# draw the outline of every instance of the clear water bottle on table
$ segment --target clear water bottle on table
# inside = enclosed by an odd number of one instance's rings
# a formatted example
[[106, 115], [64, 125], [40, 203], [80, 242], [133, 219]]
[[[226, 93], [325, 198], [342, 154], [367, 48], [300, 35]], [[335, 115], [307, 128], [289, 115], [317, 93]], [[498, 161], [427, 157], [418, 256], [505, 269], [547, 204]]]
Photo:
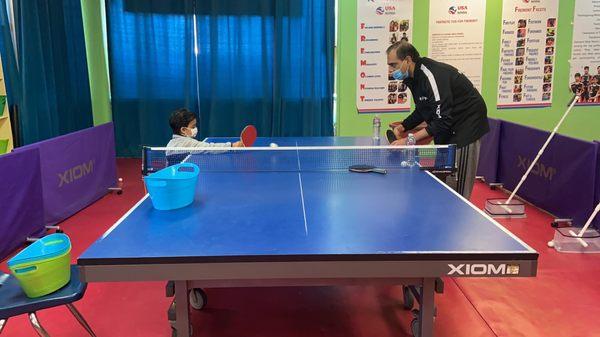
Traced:
[[373, 137], [371, 137], [375, 140], [380, 140], [381, 120], [379, 116], [380, 115], [375, 115], [375, 116], [373, 119]]
[[[412, 148], [411, 149], [407, 149], [407, 158], [406, 162], [408, 167], [413, 167], [416, 163], [415, 164], [416, 149]], [[407, 146], [415, 146], [416, 144], [416, 139], [414, 135], [415, 134], [409, 133], [407, 137]]]

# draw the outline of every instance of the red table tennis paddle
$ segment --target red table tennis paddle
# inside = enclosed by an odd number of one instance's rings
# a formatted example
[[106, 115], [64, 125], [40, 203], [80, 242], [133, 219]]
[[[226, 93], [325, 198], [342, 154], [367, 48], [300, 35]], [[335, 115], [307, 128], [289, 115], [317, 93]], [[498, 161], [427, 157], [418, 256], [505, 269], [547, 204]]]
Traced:
[[257, 131], [256, 127], [252, 125], [247, 125], [242, 131], [240, 137], [242, 144], [246, 147], [251, 147], [254, 143], [257, 137]]

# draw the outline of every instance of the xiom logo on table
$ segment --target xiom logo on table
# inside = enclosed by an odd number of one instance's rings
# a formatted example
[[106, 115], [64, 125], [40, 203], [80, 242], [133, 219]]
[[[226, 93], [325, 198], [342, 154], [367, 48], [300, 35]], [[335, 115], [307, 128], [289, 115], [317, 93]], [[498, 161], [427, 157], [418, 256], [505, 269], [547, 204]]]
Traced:
[[94, 160], [90, 160], [89, 162], [80, 164], [66, 170], [62, 173], [58, 173], [59, 181], [59, 187], [69, 184], [90, 174], [93, 173], [94, 165]]
[[456, 265], [452, 264], [447, 264], [450, 269], [447, 275], [452, 276], [467, 276], [471, 275], [475, 276], [490, 275], [519, 275], [519, 265], [505, 264], [460, 264]]

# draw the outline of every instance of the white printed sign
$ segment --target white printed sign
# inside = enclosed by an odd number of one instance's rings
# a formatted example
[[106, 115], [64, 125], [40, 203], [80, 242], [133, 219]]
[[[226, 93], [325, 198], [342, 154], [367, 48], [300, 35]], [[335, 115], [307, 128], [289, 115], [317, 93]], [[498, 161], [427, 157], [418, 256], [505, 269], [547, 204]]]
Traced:
[[575, 6], [575, 11], [573, 23], [573, 39], [570, 76], [570, 88], [572, 92], [581, 94], [578, 105], [600, 105], [600, 1], [577, 0]]
[[463, 0], [459, 2], [451, 0], [430, 1], [429, 24], [429, 58], [452, 65], [465, 74], [479, 91], [481, 91], [483, 59], [486, 0]]
[[558, 15], [558, 0], [503, 0], [503, 8], [499, 80], [497, 108], [501, 109], [506, 108], [530, 108], [550, 106], [552, 101], [552, 91], [555, 60], [556, 31]]
[[390, 77], [387, 61], [386, 49], [393, 43], [404, 40], [412, 42], [412, 26], [413, 0], [358, 0], [357, 29], [357, 81], [356, 85], [358, 113], [372, 113], [401, 112], [410, 110], [410, 92], [406, 86]]

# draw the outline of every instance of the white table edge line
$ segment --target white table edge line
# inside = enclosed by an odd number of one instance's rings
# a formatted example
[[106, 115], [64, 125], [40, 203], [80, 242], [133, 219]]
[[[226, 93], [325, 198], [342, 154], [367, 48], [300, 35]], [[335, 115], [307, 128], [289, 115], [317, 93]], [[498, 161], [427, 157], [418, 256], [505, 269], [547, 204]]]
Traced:
[[105, 238], [115, 229], [138, 207], [149, 197], [149, 194], [147, 194], [141, 199], [130, 209], [114, 224], [100, 237], [100, 239], [104, 239]]
[[440, 179], [430, 172], [426, 171], [427, 174], [464, 202], [494, 224], [496, 226], [528, 250], [532, 252], [537, 252], [526, 243], [495, 220], [489, 215], [474, 205], [469, 201], [457, 192], [444, 183]]

